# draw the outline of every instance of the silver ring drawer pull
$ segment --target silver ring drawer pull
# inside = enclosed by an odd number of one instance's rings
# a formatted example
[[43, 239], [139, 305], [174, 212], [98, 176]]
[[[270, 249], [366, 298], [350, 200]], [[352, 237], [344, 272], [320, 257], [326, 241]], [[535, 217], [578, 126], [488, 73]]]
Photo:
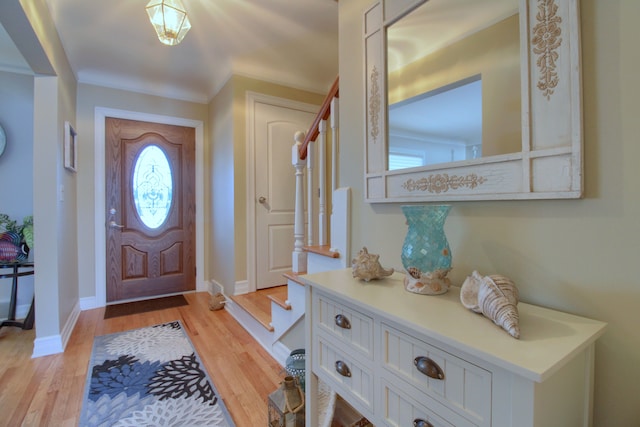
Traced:
[[442, 380], [445, 378], [444, 372], [436, 362], [429, 358], [424, 356], [419, 356], [414, 359], [414, 364], [419, 372], [431, 378]]
[[433, 425], [425, 420], [421, 419], [415, 419], [413, 422], [413, 426], [416, 427], [433, 427]]
[[345, 362], [339, 360], [335, 362], [335, 368], [337, 372], [341, 375], [345, 377], [351, 377], [351, 373], [349, 368], [348, 367]]
[[348, 318], [341, 314], [339, 314], [335, 316], [335, 324], [339, 327], [343, 329], [351, 329], [351, 325], [348, 319]]

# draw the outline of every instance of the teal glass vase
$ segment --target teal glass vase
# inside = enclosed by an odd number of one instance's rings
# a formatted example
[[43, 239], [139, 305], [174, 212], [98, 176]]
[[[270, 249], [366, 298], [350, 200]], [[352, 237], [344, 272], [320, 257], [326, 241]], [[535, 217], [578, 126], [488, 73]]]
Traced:
[[402, 248], [401, 261], [407, 273], [405, 280], [405, 288], [409, 291], [422, 294], [440, 294], [446, 292], [451, 284], [446, 276], [451, 269], [452, 255], [444, 229], [444, 225], [451, 206], [447, 205], [405, 205], [400, 207], [406, 218], [408, 229]]

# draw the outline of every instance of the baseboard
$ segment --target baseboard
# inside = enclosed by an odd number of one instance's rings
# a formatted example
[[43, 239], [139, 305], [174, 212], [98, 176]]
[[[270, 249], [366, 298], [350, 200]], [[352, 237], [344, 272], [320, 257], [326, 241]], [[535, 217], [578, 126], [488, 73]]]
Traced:
[[74, 307], [65, 324], [60, 335], [54, 335], [46, 337], [36, 338], [34, 341], [34, 349], [32, 354], [32, 358], [40, 357], [64, 352], [80, 314], [80, 305], [77, 303]]
[[217, 293], [222, 293], [226, 298], [226, 293], [224, 288], [223, 285], [218, 282], [214, 279], [210, 279], [212, 280], [207, 281], [207, 288], [208, 292], [212, 295], [214, 295]]
[[21, 304], [16, 307], [16, 318], [19, 319], [25, 318], [28, 314], [29, 310], [31, 306], [30, 304]]
[[35, 358], [55, 354], [62, 353], [64, 350], [61, 335], [52, 335], [52, 336], [37, 338], [34, 341], [34, 349], [32, 354], [32, 358]]
[[242, 280], [244, 281], [239, 281], [235, 282], [234, 295], [241, 295], [246, 294], [250, 292], [248, 280]]
[[[17, 319], [22, 319], [26, 317], [31, 306], [30, 304], [21, 304], [16, 306], [15, 317]], [[2, 320], [7, 319], [7, 314], [9, 310], [9, 300], [0, 301], [0, 305], [4, 306], [3, 307], [2, 314]]]
[[63, 350], [68, 343], [74, 328], [78, 320], [81, 311], [79, 303], [76, 303], [65, 324], [62, 330], [62, 338]]
[[91, 297], [80, 298], [79, 304], [80, 306], [80, 310], [83, 311], [98, 308], [100, 307], [97, 304], [97, 300], [95, 296]]

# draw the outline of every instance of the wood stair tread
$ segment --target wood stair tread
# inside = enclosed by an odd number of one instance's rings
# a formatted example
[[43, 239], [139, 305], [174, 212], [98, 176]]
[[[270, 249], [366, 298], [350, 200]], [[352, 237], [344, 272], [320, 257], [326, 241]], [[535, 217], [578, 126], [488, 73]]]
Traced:
[[270, 301], [266, 296], [264, 292], [252, 292], [247, 294], [230, 296], [230, 298], [250, 315], [259, 323], [269, 331], [273, 333], [274, 329], [271, 324]]
[[253, 292], [241, 295], [230, 296], [233, 301], [241, 307], [258, 322], [270, 332], [274, 332], [274, 327], [272, 326], [271, 305], [272, 300], [286, 310], [291, 310], [291, 306], [285, 302], [288, 300], [287, 284], [270, 288], [263, 289]]
[[340, 256], [339, 252], [332, 251], [330, 245], [319, 245], [315, 246], [304, 246], [302, 250], [331, 258], [339, 258]]
[[281, 307], [286, 310], [291, 310], [291, 306], [288, 302], [288, 295], [287, 288], [285, 285], [284, 287], [280, 287], [273, 292], [266, 295], [272, 301], [277, 304]]
[[284, 277], [288, 279], [288, 280], [298, 284], [304, 286], [304, 284], [300, 278], [298, 277], [307, 273], [305, 272], [298, 272], [298, 273], [290, 271], [283, 274]]

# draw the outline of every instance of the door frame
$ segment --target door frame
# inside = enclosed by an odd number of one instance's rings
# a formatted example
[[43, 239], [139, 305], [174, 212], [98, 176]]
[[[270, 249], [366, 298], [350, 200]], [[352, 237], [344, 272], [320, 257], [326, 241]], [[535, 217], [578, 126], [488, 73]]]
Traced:
[[[267, 95], [247, 90], [246, 97], [246, 143], [247, 189], [246, 193], [247, 239], [246, 263], [247, 269], [247, 289], [240, 289], [236, 286], [236, 293], [257, 292], [257, 255], [256, 234], [257, 230], [256, 219], [256, 206], [255, 174], [255, 147], [256, 139], [254, 130], [256, 104], [260, 103], [273, 105], [279, 107], [302, 110], [314, 114], [318, 113], [320, 105], [311, 104], [279, 97]], [[295, 179], [293, 163], [291, 167], [292, 179]], [[291, 147], [295, 144], [294, 135], [291, 135]], [[300, 129], [306, 133], [309, 129]]]
[[196, 210], [195, 216], [196, 232], [196, 292], [208, 291], [204, 278], [204, 213], [202, 208], [204, 204], [204, 125], [202, 121], [190, 119], [102, 107], [96, 107], [94, 114], [94, 148], [95, 152], [94, 161], [95, 189], [95, 263], [96, 307], [106, 307], [106, 225], [107, 217], [106, 212], [105, 189], [106, 182], [105, 169], [105, 120], [108, 117], [189, 127], [195, 128], [195, 164]]

